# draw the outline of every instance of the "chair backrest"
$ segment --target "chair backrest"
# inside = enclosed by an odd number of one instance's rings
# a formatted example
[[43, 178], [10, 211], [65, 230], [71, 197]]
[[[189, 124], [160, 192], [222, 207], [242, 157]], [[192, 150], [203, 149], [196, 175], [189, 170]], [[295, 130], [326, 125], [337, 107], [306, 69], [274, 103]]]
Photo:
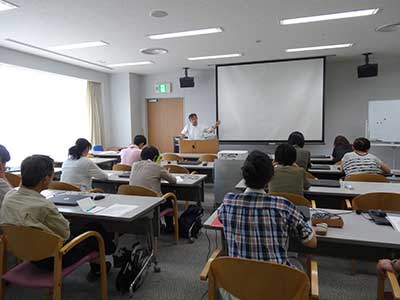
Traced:
[[200, 156], [198, 160], [202, 162], [214, 162], [218, 157], [217, 155], [213, 154], [204, 154]]
[[10, 251], [13, 255], [22, 260], [35, 261], [54, 256], [63, 245], [63, 240], [56, 235], [42, 230], [29, 227], [10, 225], [0, 225], [3, 232], [2, 242], [6, 251]]
[[112, 170], [117, 171], [131, 171], [131, 167], [130, 165], [120, 164], [115, 164], [114, 166], [113, 164]]
[[118, 189], [118, 194], [125, 195], [147, 196], [154, 197], [158, 196], [156, 192], [152, 190], [142, 186], [124, 185], [120, 185]]
[[223, 288], [228, 292], [242, 300], [266, 299], [293, 300], [303, 300], [309, 298], [310, 284], [309, 279], [305, 273], [290, 267], [284, 265], [268, 262], [245, 259], [229, 257], [218, 257], [210, 264], [209, 281], [209, 295], [215, 293], [217, 288]]
[[314, 176], [314, 175], [307, 171], [305, 171], [305, 178], [308, 179], [316, 179], [318, 178]]
[[119, 152], [120, 151], [122, 147], [105, 147], [105, 151], [114, 151]]
[[18, 187], [20, 185], [21, 181], [21, 177], [18, 175], [11, 173], [6, 172], [5, 175], [5, 176], [7, 180], [11, 185], [13, 187]]
[[277, 196], [282, 197], [287, 199], [297, 206], [304, 206], [311, 207], [311, 201], [310, 201], [302, 196], [300, 195], [289, 193], [268, 193], [273, 196]]
[[379, 209], [393, 211], [400, 211], [400, 194], [394, 193], [388, 193], [378, 192], [376, 193], [369, 193], [360, 195], [352, 199], [352, 206], [354, 210], [358, 210], [365, 211], [372, 209]]
[[92, 149], [94, 151], [104, 151], [104, 147], [101, 145], [94, 145]]
[[354, 174], [346, 176], [344, 180], [347, 181], [352, 181], [371, 182], [383, 182], [387, 183], [390, 182], [386, 177], [380, 174], [365, 173], [363, 174]]
[[78, 191], [79, 193], [80, 189], [79, 188], [75, 186], [68, 183], [63, 182], [59, 181], [51, 181], [49, 185], [48, 189], [58, 190], [73, 191]]
[[189, 174], [190, 172], [189, 170], [184, 167], [178, 165], [174, 165], [170, 164], [171, 165], [164, 165], [164, 168], [168, 170], [171, 174], [172, 173]]
[[176, 154], [172, 153], [165, 153], [163, 154], [162, 155], [162, 160], [171, 161], [183, 161], [184, 159], [180, 156]]

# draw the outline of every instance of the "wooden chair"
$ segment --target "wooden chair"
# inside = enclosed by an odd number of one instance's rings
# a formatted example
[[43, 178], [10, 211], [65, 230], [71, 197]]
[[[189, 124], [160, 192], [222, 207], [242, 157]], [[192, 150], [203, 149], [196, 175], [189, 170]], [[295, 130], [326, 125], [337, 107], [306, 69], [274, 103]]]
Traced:
[[242, 300], [272, 299], [287, 300], [300, 300], [308, 299], [317, 300], [319, 296], [317, 262], [310, 260], [310, 272], [308, 277], [306, 273], [284, 265], [269, 262], [246, 259], [230, 257], [221, 257], [221, 250], [217, 249], [211, 256], [200, 275], [200, 279], [204, 281], [208, 280], [208, 299], [213, 300], [217, 299], [217, 292], [218, 288], [222, 288], [234, 296]]
[[48, 189], [58, 190], [71, 191], [77, 191], [77, 192], [81, 191], [79, 188], [71, 184], [59, 181], [51, 181], [49, 185]]
[[20, 185], [21, 181], [21, 177], [18, 175], [11, 173], [7, 172], [6, 171], [5, 176], [7, 180], [13, 188], [14, 187], [18, 187]]
[[121, 147], [105, 147], [105, 150], [103, 151], [114, 151], [118, 152], [123, 148]]
[[[166, 215], [170, 215], [172, 214], [174, 222], [174, 236], [177, 243], [179, 240], [179, 215], [177, 199], [174, 193], [166, 193], [161, 197], [165, 200], [172, 199], [173, 203], [173, 208], [168, 208], [160, 212], [160, 218]], [[154, 197], [158, 196], [156, 192], [152, 190], [142, 186], [120, 185], [117, 194], [128, 195], [145, 196]]]
[[[0, 239], [0, 275], [1, 279], [0, 292], [0, 300], [5, 300], [5, 282], [29, 288], [46, 288], [52, 290], [52, 300], [61, 300], [61, 288], [63, 279], [84, 264], [96, 260], [100, 260], [101, 280], [101, 300], [107, 300], [107, 280], [104, 242], [100, 234], [94, 231], [85, 232], [64, 245], [64, 241], [57, 235], [41, 230], [28, 227], [9, 225], [1, 225], [3, 233]], [[99, 246], [99, 251], [90, 253], [74, 264], [66, 268], [62, 269], [62, 257], [78, 244], [87, 239], [95, 237]], [[29, 262], [47, 258], [54, 257], [54, 272], [39, 269]], [[9, 252], [23, 262], [7, 270], [7, 252]]]
[[305, 173], [305, 178], [308, 179], [319, 179], [316, 177], [312, 174], [306, 170]]
[[204, 154], [200, 156], [198, 160], [201, 162], [213, 162], [218, 159], [218, 156], [215, 154]]
[[179, 155], [172, 153], [166, 153], [162, 154], [162, 160], [169, 161], [183, 161], [184, 159]]
[[171, 164], [167, 164], [169, 165], [164, 165], [164, 168], [168, 170], [168, 172], [173, 173], [186, 174], [190, 174], [190, 172], [187, 168], [177, 165]]
[[391, 181], [384, 176], [380, 174], [364, 173], [366, 174], [355, 174], [346, 176], [344, 180], [347, 181], [352, 181], [371, 182], [379, 182], [388, 183]]
[[130, 165], [120, 164], [115, 164], [114, 166], [113, 164], [112, 170], [115, 171], [131, 171], [131, 167]]
[[370, 193], [359, 195], [352, 199], [352, 204], [349, 208], [355, 210], [359, 210], [364, 212], [373, 209], [378, 209], [390, 211], [400, 211], [400, 194], [396, 193], [375, 192], [377, 193]]
[[270, 195], [282, 197], [287, 199], [297, 206], [306, 206], [312, 208], [316, 208], [316, 204], [315, 200], [309, 200], [304, 197], [303, 196], [291, 193], [269, 193]]
[[395, 300], [400, 300], [400, 287], [395, 274], [391, 272], [386, 272], [386, 274], [384, 274], [378, 273], [378, 279], [377, 298], [378, 300], [382, 300], [389, 299], [388, 297], [384, 297], [389, 293], [385, 293], [385, 279], [387, 278], [389, 281], [392, 291], [391, 296], [390, 294], [390, 299]]

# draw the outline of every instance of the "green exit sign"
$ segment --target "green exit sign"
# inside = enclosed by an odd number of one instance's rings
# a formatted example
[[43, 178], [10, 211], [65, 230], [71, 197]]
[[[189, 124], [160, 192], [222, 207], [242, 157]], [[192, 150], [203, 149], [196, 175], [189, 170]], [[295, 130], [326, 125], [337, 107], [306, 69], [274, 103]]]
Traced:
[[155, 92], [159, 94], [164, 94], [171, 93], [172, 88], [172, 84], [170, 83], [157, 83], [155, 86]]

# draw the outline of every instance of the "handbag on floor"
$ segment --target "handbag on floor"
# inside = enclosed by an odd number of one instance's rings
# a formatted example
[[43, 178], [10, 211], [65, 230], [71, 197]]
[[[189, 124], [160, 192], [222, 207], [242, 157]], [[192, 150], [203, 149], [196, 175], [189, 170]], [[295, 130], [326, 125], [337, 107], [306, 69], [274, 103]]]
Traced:
[[129, 292], [130, 288], [132, 292], [136, 291], [142, 284], [144, 280], [146, 274], [146, 270], [142, 271], [145, 266], [147, 260], [149, 256], [139, 242], [137, 242], [132, 245], [131, 251], [125, 248], [120, 249], [119, 254], [114, 257], [114, 263], [115, 267], [121, 267], [116, 279], [116, 289], [123, 294]]
[[179, 218], [179, 233], [180, 237], [187, 238], [191, 241], [193, 241], [193, 238], [197, 238], [200, 230], [202, 227], [202, 217], [204, 213], [204, 209], [197, 205], [189, 205], [189, 207], [183, 212]]

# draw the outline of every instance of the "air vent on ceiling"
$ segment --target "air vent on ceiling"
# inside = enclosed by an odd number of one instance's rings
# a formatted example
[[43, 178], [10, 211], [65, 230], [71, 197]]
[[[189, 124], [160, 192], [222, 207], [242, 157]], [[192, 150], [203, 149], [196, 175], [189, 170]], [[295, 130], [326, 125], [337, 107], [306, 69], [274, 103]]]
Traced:
[[157, 55], [164, 54], [168, 53], [168, 50], [163, 48], [143, 48], [145, 49], [140, 49], [140, 52], [144, 54], [151, 55]]
[[400, 30], [400, 22], [396, 23], [395, 23], [383, 25], [376, 28], [375, 31], [380, 32], [393, 32], [399, 30]]

